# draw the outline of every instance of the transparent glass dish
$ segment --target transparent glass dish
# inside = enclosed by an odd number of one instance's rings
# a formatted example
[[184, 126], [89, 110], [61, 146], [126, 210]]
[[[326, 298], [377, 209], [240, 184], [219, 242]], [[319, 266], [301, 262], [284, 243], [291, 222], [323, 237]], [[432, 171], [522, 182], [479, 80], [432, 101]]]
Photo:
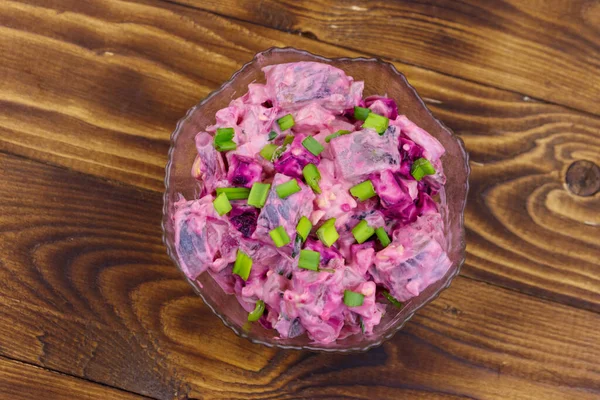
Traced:
[[312, 343], [306, 334], [292, 339], [277, 339], [277, 331], [264, 329], [259, 323], [247, 324], [247, 313], [239, 304], [235, 296], [225, 294], [208, 273], [204, 273], [195, 281], [185, 278], [213, 312], [230, 328], [237, 334], [255, 343], [287, 349], [303, 349], [317, 351], [342, 352], [364, 351], [379, 345], [391, 337], [422, 307], [437, 297], [441, 291], [448, 287], [464, 262], [465, 254], [465, 239], [463, 217], [467, 194], [469, 170], [468, 157], [462, 141], [432, 115], [416, 92], [403, 75], [392, 65], [377, 59], [355, 58], [345, 58], [329, 59], [291, 48], [272, 48], [258, 54], [218, 89], [197, 105], [189, 110], [184, 118], [179, 121], [171, 139], [171, 145], [166, 171], [163, 216], [163, 239], [169, 255], [181, 271], [174, 244], [173, 205], [182, 194], [186, 199], [197, 198], [198, 186], [190, 172], [196, 153], [194, 138], [197, 132], [214, 123], [215, 114], [218, 110], [227, 106], [231, 100], [246, 93], [248, 84], [256, 81], [264, 83], [264, 77], [261, 68], [267, 65], [303, 61], [315, 61], [330, 64], [343, 70], [355, 79], [365, 81], [364, 95], [385, 94], [397, 101], [400, 114], [404, 114], [439, 140], [447, 150], [442, 161], [447, 180], [443, 210], [448, 253], [452, 266], [443, 278], [430, 286], [418, 296], [408, 301], [401, 310], [390, 306], [372, 335], [355, 335], [326, 345]]

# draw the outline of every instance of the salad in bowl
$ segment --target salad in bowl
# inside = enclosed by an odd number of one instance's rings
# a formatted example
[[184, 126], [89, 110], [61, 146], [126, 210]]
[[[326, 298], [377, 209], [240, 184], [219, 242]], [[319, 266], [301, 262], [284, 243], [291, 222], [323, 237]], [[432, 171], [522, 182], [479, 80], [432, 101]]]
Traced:
[[[255, 79], [237, 84], [227, 104], [213, 105], [214, 114], [201, 103], [178, 125], [167, 171], [167, 192], [165, 196], [165, 242], [177, 265], [211, 308], [239, 334], [269, 345], [330, 350], [358, 350], [368, 348], [394, 332], [419, 308], [449, 284], [464, 259], [464, 231], [462, 217], [467, 187], [468, 169], [463, 144], [434, 119], [403, 77], [388, 64], [364, 59], [364, 68], [383, 67], [400, 82], [400, 97], [392, 84], [379, 93], [369, 89], [369, 80], [381, 80], [380, 75], [358, 77], [341, 64], [291, 49], [273, 49], [259, 55], [229, 82], [231, 86], [252, 63]], [[450, 193], [460, 192], [457, 206], [448, 201]], [[175, 152], [185, 147], [186, 158], [177, 159]], [[227, 85], [205, 102], [227, 91]], [[456, 182], [457, 171], [447, 170], [454, 165], [461, 170]], [[409, 111], [418, 106], [420, 114]], [[202, 118], [193, 118], [202, 109]]]

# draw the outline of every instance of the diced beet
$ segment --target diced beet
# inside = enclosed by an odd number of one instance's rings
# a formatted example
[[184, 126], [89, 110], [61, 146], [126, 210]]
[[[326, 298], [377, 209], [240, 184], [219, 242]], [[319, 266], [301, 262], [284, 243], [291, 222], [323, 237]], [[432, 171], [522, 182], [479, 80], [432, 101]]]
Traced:
[[393, 99], [381, 96], [374, 95], [368, 97], [364, 100], [366, 107], [370, 108], [373, 112], [386, 117], [393, 120], [397, 118], [398, 114], [398, 108], [396, 103]]
[[438, 208], [436, 202], [427, 194], [423, 192], [420, 192], [417, 204], [417, 208], [420, 215], [431, 213], [438, 213]]
[[427, 158], [432, 163], [436, 161], [444, 154], [445, 150], [444, 148], [438, 140], [423, 129], [419, 127], [405, 116], [403, 114], [394, 120], [390, 120], [390, 124], [400, 128], [403, 136], [405, 136], [423, 149], [423, 157]]
[[389, 208], [401, 204], [407, 204], [412, 203], [413, 200], [408, 193], [397, 181], [393, 173], [389, 170], [385, 170], [378, 174], [371, 175], [371, 180], [384, 208]]
[[296, 136], [285, 152], [274, 162], [275, 170], [280, 173], [294, 178], [303, 179], [302, 171], [305, 166], [311, 163], [317, 165], [320, 163], [320, 157], [314, 155], [307, 150], [302, 144], [303, 136]]
[[234, 205], [232, 209], [228, 215], [230, 223], [246, 238], [250, 238], [256, 229], [258, 214], [258, 209], [254, 207], [250, 206], [240, 206]]
[[233, 186], [240, 186], [250, 188], [254, 182], [260, 182], [263, 169], [261, 165], [256, 161], [249, 157], [233, 154], [229, 159], [229, 171], [227, 177], [230, 182]]
[[404, 137], [400, 137], [399, 146], [400, 153], [403, 160], [408, 160], [413, 161], [417, 159], [422, 157], [423, 153], [423, 148], [412, 141]]

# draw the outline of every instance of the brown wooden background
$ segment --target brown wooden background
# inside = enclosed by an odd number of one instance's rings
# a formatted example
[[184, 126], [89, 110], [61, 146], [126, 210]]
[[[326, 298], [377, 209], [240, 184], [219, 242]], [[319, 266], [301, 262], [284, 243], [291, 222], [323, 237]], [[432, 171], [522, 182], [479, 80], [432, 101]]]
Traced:
[[[585, 197], [571, 194], [565, 183], [566, 169], [575, 161], [588, 160], [600, 165], [600, 0], [408, 0], [404, 1], [286, 0], [1, 0], [0, 13], [0, 399], [407, 399], [600, 399], [600, 193]], [[250, 344], [226, 329], [184, 282], [164, 252], [160, 230], [162, 183], [171, 130], [186, 110], [215, 89], [256, 52], [272, 46], [294, 46], [327, 56], [378, 56], [393, 62], [419, 91], [435, 114], [463, 138], [471, 154], [472, 180], [466, 219], [468, 242], [466, 265], [449, 290], [422, 311], [388, 343], [367, 353], [348, 356], [281, 351]], [[593, 193], [598, 172], [588, 167], [578, 178]]]

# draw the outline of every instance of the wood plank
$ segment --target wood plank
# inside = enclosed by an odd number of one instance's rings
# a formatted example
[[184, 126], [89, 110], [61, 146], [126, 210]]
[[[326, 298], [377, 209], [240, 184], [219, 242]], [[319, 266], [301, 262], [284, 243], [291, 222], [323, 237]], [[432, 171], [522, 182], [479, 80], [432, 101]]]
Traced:
[[0, 252], [3, 256], [0, 276], [0, 355], [160, 399], [187, 398], [269, 399], [306, 398], [504, 398], [591, 399], [600, 396], [599, 342], [600, 314], [553, 303], [461, 277], [440, 298], [420, 312], [398, 335], [381, 347], [365, 354], [337, 355], [275, 350], [252, 344], [236, 336], [217, 319], [187, 285], [165, 254], [159, 229], [161, 203], [160, 194], [110, 184], [74, 172], [0, 154]]
[[[208, 13], [153, 0], [137, 2], [54, 0], [29, 0], [25, 2], [0, 2], [1, 37], [3, 89], [0, 93], [3, 112], [0, 116], [0, 149], [107, 178], [161, 191], [170, 131], [185, 109], [224, 81], [256, 52], [270, 46], [296, 45], [326, 56], [357, 56], [354, 52], [251, 24], [232, 21]], [[521, 96], [396, 62], [428, 103], [433, 112], [464, 139], [471, 154], [473, 171], [467, 216], [469, 255], [463, 274], [594, 311], [600, 311], [600, 249], [597, 240], [600, 230], [597, 210], [600, 200], [598, 196], [583, 199], [572, 196], [564, 190], [564, 172], [573, 161], [586, 158], [600, 164], [600, 119], [558, 106], [535, 102]]]
[[483, 2], [478, 0], [439, 0], [350, 2], [345, 0], [264, 0], [257, 4], [251, 0], [168, 0], [178, 3], [290, 32], [296, 32], [329, 43], [349, 48], [362, 53], [390, 58], [477, 82], [520, 93], [593, 113], [600, 114], [600, 11], [600, 4], [585, 0], [561, 0], [539, 1], [504, 0]]
[[147, 398], [104, 386], [80, 379], [58, 373], [20, 362], [0, 357], [0, 397], [5, 399], [18, 400], [44, 399], [51, 400], [69, 400], [73, 399], [90, 400], [124, 400], [147, 399]]

